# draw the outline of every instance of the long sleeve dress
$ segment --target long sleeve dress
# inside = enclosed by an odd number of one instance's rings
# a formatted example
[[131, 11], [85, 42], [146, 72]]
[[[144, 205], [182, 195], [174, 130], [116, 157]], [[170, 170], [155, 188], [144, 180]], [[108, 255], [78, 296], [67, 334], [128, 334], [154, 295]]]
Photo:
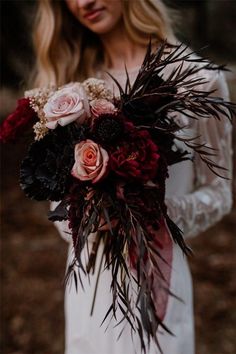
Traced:
[[[169, 178], [167, 182], [166, 201], [169, 216], [183, 230], [185, 238], [195, 236], [220, 220], [224, 215], [230, 211], [232, 203], [230, 179], [232, 171], [231, 124], [224, 118], [220, 121], [210, 118], [190, 121], [184, 133], [193, 136], [202, 136], [198, 139], [217, 149], [217, 163], [227, 168], [227, 175], [228, 179], [224, 179], [212, 173], [199, 157], [195, 155], [193, 161], [185, 161], [171, 167], [169, 171]], [[100, 326], [106, 312], [112, 301], [110, 290], [111, 275], [109, 270], [104, 270], [101, 274], [98, 287], [94, 313], [90, 316], [96, 278], [96, 273], [90, 277], [90, 282], [85, 276], [83, 280], [84, 290], [79, 288], [77, 293], [73, 281], [65, 290], [65, 319], [66, 323], [65, 342], [65, 354], [141, 354], [140, 344], [138, 335], [131, 336], [129, 325], [117, 342], [117, 338], [120, 332], [120, 328], [115, 326], [116, 322], [111, 322], [107, 329], [104, 325]], [[192, 282], [187, 260], [178, 246], [174, 243], [170, 287], [171, 291], [184, 301], [181, 301], [169, 295], [164, 323], [175, 335], [172, 336], [160, 330], [158, 336], [160, 344], [164, 354], [194, 354], [194, 331]], [[223, 74], [204, 70], [200, 73], [207, 81], [198, 89], [210, 91], [215, 90], [214, 95], [228, 99], [228, 90]], [[56, 223], [61, 235], [69, 242], [68, 265], [73, 254], [71, 239], [67, 232], [67, 223]], [[109, 72], [118, 79], [120, 83], [125, 84], [125, 72], [113, 70]], [[110, 88], [116, 90], [112, 81], [108, 75], [100, 73], [98, 78], [103, 78]], [[152, 342], [147, 354], [159, 354], [158, 350]], [[138, 69], [129, 71], [131, 82], [135, 79]], [[186, 125], [186, 118], [180, 115], [176, 118]], [[98, 252], [102, 253], [101, 246]]]

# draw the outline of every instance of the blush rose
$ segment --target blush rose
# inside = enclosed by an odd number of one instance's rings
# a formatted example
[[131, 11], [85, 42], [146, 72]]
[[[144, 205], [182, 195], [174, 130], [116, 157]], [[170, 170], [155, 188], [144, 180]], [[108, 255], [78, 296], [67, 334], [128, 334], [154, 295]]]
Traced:
[[117, 111], [113, 103], [105, 99], [95, 99], [90, 102], [91, 112], [91, 113], [94, 117], [98, 117], [103, 114], [111, 114]]
[[82, 181], [87, 181], [91, 180], [92, 184], [98, 182], [107, 172], [108, 166], [109, 156], [106, 150], [102, 148], [102, 147], [91, 140], [87, 139], [87, 140], [81, 142], [75, 146], [75, 150], [74, 154], [75, 158], [75, 162], [71, 172], [74, 177]]
[[88, 100], [85, 92], [82, 86], [77, 83], [72, 83], [74, 84], [67, 85], [55, 92], [48, 100], [43, 109], [45, 115], [47, 128], [51, 129], [55, 129], [58, 124], [62, 126], [69, 124], [74, 121], [78, 120], [78, 123], [82, 124], [90, 114], [90, 110]]

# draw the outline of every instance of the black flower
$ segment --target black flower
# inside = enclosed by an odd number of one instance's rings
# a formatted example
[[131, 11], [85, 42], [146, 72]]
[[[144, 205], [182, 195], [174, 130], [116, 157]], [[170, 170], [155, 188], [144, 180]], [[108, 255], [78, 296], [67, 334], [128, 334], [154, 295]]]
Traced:
[[74, 161], [74, 144], [80, 141], [84, 137], [82, 129], [75, 125], [65, 127], [59, 127], [54, 130], [49, 132], [42, 140], [32, 143], [29, 149], [28, 154], [22, 162], [20, 170], [20, 184], [26, 195], [32, 199], [41, 200], [53, 200], [57, 201], [62, 199], [68, 189], [71, 179], [71, 171]]
[[114, 114], [103, 114], [95, 119], [93, 123], [92, 134], [96, 141], [107, 144], [112, 143], [113, 143], [118, 139], [120, 138], [124, 131], [124, 117], [121, 115], [116, 113]]

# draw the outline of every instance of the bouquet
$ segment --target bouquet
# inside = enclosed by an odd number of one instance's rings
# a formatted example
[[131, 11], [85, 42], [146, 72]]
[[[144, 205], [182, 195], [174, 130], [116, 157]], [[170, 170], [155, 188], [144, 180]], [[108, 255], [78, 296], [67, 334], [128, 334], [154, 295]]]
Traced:
[[[1, 140], [6, 141], [11, 140], [31, 126], [36, 137], [29, 147], [28, 152], [21, 164], [20, 173], [20, 184], [27, 197], [37, 200], [59, 201], [57, 207], [49, 213], [49, 220], [56, 221], [67, 220], [74, 246], [74, 259], [68, 268], [66, 281], [72, 274], [77, 285], [81, 272], [89, 274], [94, 271], [98, 248], [103, 247], [103, 254], [100, 260], [97, 283], [101, 271], [105, 268], [109, 268], [112, 275], [111, 288], [113, 300], [104, 317], [104, 321], [113, 316], [119, 311], [123, 315], [119, 325], [129, 323], [131, 329], [139, 334], [142, 350], [146, 352], [146, 337], [149, 343], [152, 338], [159, 348], [157, 330], [160, 326], [170, 332], [163, 322], [168, 295], [172, 295], [169, 288], [173, 242], [177, 243], [186, 255], [191, 252], [184, 241], [182, 232], [169, 217], [165, 201], [165, 184], [168, 177], [168, 166], [192, 158], [190, 151], [197, 153], [214, 173], [218, 173], [222, 166], [217, 166], [210, 158], [216, 153], [206, 144], [198, 144], [195, 137], [187, 138], [180, 134], [183, 127], [172, 117], [176, 113], [181, 113], [192, 119], [218, 119], [220, 114], [231, 120], [236, 106], [218, 97], [212, 97], [210, 92], [202, 92], [196, 88], [206, 80], [200, 74], [202, 69], [213, 70], [223, 69], [206, 60], [195, 56], [183, 45], [171, 49], [165, 42], [154, 53], [150, 43], [143, 63], [133, 84], [130, 83], [128, 72], [125, 89], [113, 78], [119, 88], [120, 97], [114, 97], [103, 81], [95, 78], [90, 78], [83, 82], [73, 82], [61, 87], [51, 86], [26, 92], [25, 97], [20, 100], [16, 111], [5, 120], [1, 128]], [[163, 74], [168, 65], [174, 65], [171, 73], [163, 80]], [[180, 139], [187, 147], [181, 150], [177, 143]], [[85, 262], [81, 255], [84, 249], [87, 257]]]

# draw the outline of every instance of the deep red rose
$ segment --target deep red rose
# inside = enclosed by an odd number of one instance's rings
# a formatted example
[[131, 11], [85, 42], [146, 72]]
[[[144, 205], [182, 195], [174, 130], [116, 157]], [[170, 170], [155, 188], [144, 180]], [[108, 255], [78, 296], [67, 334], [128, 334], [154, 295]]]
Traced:
[[37, 114], [35, 112], [30, 106], [28, 98], [22, 98], [18, 100], [16, 110], [7, 117], [3, 122], [0, 127], [0, 141], [6, 143], [4, 142], [14, 141], [17, 137], [22, 135], [29, 127], [33, 125], [34, 121], [36, 121]]
[[144, 182], [151, 180], [156, 176], [158, 167], [158, 162], [159, 158], [158, 149], [157, 145], [153, 142], [148, 131], [144, 130], [140, 130], [134, 129], [130, 125], [130, 129], [131, 128], [125, 141], [121, 142], [111, 153], [110, 158], [110, 166], [113, 171], [120, 176], [128, 180], [134, 180]]

